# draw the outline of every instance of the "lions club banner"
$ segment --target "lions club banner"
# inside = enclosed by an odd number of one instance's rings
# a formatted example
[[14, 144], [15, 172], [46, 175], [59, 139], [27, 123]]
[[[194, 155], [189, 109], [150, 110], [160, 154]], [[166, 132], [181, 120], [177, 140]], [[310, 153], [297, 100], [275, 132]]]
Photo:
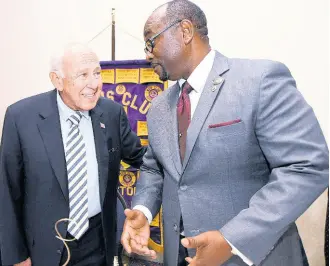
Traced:
[[[142, 145], [148, 146], [148, 131], [146, 119], [146, 115], [151, 105], [151, 101], [167, 88], [167, 82], [160, 81], [157, 75], [145, 60], [127, 60], [123, 61], [105, 61], [101, 62], [103, 85], [103, 96], [122, 104], [129, 120], [132, 130], [135, 131], [140, 138]], [[125, 200], [127, 205], [131, 208], [131, 200], [136, 191], [136, 182], [139, 177], [139, 170], [132, 167], [122, 162], [119, 180], [119, 190]], [[149, 242], [150, 247], [160, 254], [158, 257], [162, 257], [163, 249], [162, 220], [161, 213], [156, 216], [151, 225], [151, 236]], [[118, 208], [118, 229], [122, 228], [123, 217], [123, 208]]]

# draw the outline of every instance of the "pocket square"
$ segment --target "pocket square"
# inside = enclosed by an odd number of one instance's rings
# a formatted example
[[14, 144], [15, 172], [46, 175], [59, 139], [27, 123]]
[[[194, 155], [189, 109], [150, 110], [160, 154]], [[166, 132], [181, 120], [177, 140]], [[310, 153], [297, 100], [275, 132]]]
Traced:
[[209, 125], [209, 128], [215, 128], [219, 127], [226, 126], [234, 124], [241, 122], [241, 119], [237, 119], [235, 120], [229, 121], [216, 124], [213, 124]]

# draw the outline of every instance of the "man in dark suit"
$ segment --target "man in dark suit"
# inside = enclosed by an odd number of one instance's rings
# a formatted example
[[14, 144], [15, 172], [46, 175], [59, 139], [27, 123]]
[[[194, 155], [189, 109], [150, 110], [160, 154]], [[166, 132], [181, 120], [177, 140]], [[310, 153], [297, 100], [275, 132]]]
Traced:
[[58, 57], [53, 58], [50, 79], [57, 89], [22, 100], [8, 107], [5, 117], [3, 131], [0, 169], [1, 207], [1, 248], [3, 265], [12, 264], [22, 266], [61, 266], [67, 259], [64, 244], [55, 237], [54, 223], [62, 218], [70, 218], [70, 222], [59, 227], [61, 235], [69, 239], [76, 238], [73, 242], [68, 242], [71, 252], [71, 260], [69, 265], [112, 265], [116, 244], [116, 190], [121, 159], [135, 167], [140, 167], [145, 150], [140, 144], [139, 139], [131, 129], [125, 112], [119, 104], [104, 98], [100, 98], [102, 85], [101, 71], [97, 55], [83, 44], [69, 45]]

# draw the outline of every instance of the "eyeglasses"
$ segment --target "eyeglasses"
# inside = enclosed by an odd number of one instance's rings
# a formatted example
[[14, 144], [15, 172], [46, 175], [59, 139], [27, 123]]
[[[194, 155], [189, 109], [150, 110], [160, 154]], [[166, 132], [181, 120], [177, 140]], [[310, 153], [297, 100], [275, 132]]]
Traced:
[[178, 23], [179, 23], [184, 19], [181, 19], [174, 22], [161, 31], [150, 38], [145, 42], [145, 47], [144, 49], [145, 53], [152, 53], [155, 46], [154, 40], [163, 33]]

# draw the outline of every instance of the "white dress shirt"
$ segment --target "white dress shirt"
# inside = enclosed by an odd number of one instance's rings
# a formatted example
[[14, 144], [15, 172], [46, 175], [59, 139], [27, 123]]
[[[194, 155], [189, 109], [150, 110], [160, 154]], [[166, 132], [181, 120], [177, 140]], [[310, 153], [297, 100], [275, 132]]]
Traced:
[[[215, 51], [211, 50], [194, 70], [189, 77], [187, 81], [193, 89], [189, 94], [189, 96], [191, 107], [191, 119], [192, 119], [198, 103], [201, 95], [205, 86], [208, 76], [212, 69], [215, 57]], [[232, 248], [232, 253], [239, 256], [244, 262], [250, 266], [254, 264], [240, 252], [226, 239], [229, 244]], [[152, 220], [152, 215], [149, 209], [142, 205], [138, 205], [133, 208], [142, 211], [147, 218], [150, 224]], [[185, 80], [181, 79], [178, 81], [181, 88]]]
[[[83, 115], [79, 124], [79, 129], [83, 137], [86, 149], [87, 171], [87, 180], [88, 202], [88, 218], [92, 217], [100, 213], [101, 209], [99, 189], [99, 185], [98, 164], [96, 156], [95, 143], [93, 130], [91, 118], [88, 111], [83, 111], [82, 114]], [[57, 102], [59, 113], [62, 136], [63, 144], [65, 149], [66, 142], [71, 124], [67, 119], [76, 112], [69, 108], [63, 101], [58, 92], [57, 94]]]

